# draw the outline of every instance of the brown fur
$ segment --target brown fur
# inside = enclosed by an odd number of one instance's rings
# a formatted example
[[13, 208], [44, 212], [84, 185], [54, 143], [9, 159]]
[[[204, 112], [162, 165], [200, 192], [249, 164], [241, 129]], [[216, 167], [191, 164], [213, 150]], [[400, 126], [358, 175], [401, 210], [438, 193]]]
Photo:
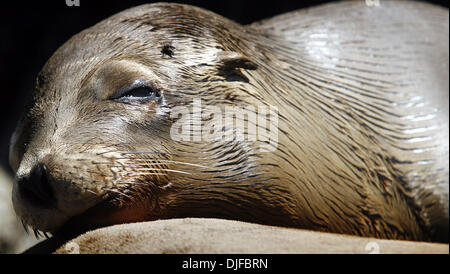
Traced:
[[[247, 26], [242, 26], [205, 10], [178, 4], [156, 4], [140, 6], [120, 13], [76, 35], [57, 51], [39, 74], [32, 102], [13, 139], [11, 162], [19, 179], [39, 162], [46, 165], [57, 200], [58, 211], [33, 211], [22, 201], [16, 201], [16, 211], [31, 225], [41, 230], [55, 232], [60, 229], [89, 228], [119, 223], [180, 217], [213, 217], [381, 238], [448, 241], [448, 59], [448, 10], [418, 3], [385, 1], [381, 7], [373, 8], [358, 2], [340, 3], [292, 13]], [[260, 141], [176, 142], [170, 139], [169, 130], [173, 122], [164, 111], [180, 105], [190, 106], [193, 98], [201, 98], [205, 104], [242, 106], [266, 104], [278, 107], [278, 148], [272, 153], [258, 151]], [[166, 105], [127, 105], [107, 100], [111, 93], [140, 77], [148, 79], [165, 95]]]

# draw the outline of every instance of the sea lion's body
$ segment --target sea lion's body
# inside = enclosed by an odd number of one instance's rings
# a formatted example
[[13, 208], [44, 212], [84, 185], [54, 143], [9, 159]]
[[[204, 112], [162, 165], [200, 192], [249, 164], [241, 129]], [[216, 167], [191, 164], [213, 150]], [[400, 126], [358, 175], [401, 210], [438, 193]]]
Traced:
[[[32, 101], [13, 138], [11, 162], [19, 182], [15, 185], [14, 200], [17, 214], [34, 228], [50, 232], [78, 227], [84, 229], [118, 223], [181, 217], [212, 217], [392, 239], [448, 241], [448, 10], [413, 2], [384, 2], [377, 8], [354, 2], [341, 3], [288, 14], [247, 26], [242, 26], [209, 12], [188, 6], [167, 4], [146, 5], [122, 12], [75, 36], [56, 52], [40, 73]], [[178, 106], [191, 106], [197, 97], [206, 105], [243, 107], [267, 105], [278, 108], [278, 138], [273, 151], [265, 152], [258, 149], [268, 143], [260, 140], [174, 141], [170, 134], [174, 121], [168, 113]], [[157, 99], [144, 103], [117, 96], [117, 92], [139, 81], [149, 81]], [[28, 201], [26, 190], [42, 196], [39, 205]], [[44, 187], [29, 186], [35, 176]], [[20, 185], [28, 185], [23, 192]]]

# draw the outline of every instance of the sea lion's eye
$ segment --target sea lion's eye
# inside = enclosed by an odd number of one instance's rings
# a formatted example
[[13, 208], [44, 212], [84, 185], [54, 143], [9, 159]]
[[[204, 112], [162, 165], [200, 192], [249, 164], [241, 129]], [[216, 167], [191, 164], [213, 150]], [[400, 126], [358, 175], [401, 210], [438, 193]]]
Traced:
[[120, 98], [124, 98], [133, 99], [155, 97], [155, 98], [160, 96], [156, 93], [158, 92], [149, 87], [138, 87], [131, 90], [120, 97]]
[[158, 101], [161, 95], [157, 88], [151, 84], [146, 82], [137, 81], [132, 84], [128, 86], [121, 88], [114, 93], [110, 98], [111, 99], [120, 102], [128, 103], [137, 102], [137, 103], [141, 102]]

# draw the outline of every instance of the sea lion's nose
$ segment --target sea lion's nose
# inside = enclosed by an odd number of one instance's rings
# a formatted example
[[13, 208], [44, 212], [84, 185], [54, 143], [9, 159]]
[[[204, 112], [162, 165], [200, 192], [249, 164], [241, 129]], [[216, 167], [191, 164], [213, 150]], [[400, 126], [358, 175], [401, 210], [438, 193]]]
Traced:
[[49, 177], [45, 165], [40, 164], [35, 167], [27, 174], [19, 178], [17, 178], [17, 182], [20, 195], [26, 200], [36, 206], [47, 208], [51, 207], [55, 204], [55, 200], [52, 189], [49, 182]]

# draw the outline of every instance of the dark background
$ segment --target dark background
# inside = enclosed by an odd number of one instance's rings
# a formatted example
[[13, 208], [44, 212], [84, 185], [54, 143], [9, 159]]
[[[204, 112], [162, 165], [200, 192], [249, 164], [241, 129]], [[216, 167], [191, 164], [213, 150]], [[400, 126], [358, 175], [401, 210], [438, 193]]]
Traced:
[[[16, 1], [6, 4], [2, 2], [2, 14], [0, 18], [0, 34], [2, 38], [0, 45], [0, 73], [1, 77], [0, 88], [0, 124], [1, 128], [0, 137], [0, 165], [7, 166], [9, 172], [8, 157], [8, 142], [23, 109], [25, 99], [31, 91], [37, 74], [46, 61], [56, 49], [73, 35], [111, 15], [130, 7], [157, 1], [105, 0], [96, 1], [90, 0], [80, 0], [80, 7], [68, 7], [64, 0], [42, 1]], [[245, 24], [297, 9], [335, 1], [325, 0], [305, 0], [301, 1], [289, 0], [262, 1], [250, 0], [229, 0], [213, 1], [209, 0], [173, 1], [165, 1], [183, 3], [199, 6], [208, 9], [240, 23]], [[428, 2], [444, 6], [448, 8], [449, 0], [432, 0]], [[382, 2], [391, 0], [379, 0]]]

